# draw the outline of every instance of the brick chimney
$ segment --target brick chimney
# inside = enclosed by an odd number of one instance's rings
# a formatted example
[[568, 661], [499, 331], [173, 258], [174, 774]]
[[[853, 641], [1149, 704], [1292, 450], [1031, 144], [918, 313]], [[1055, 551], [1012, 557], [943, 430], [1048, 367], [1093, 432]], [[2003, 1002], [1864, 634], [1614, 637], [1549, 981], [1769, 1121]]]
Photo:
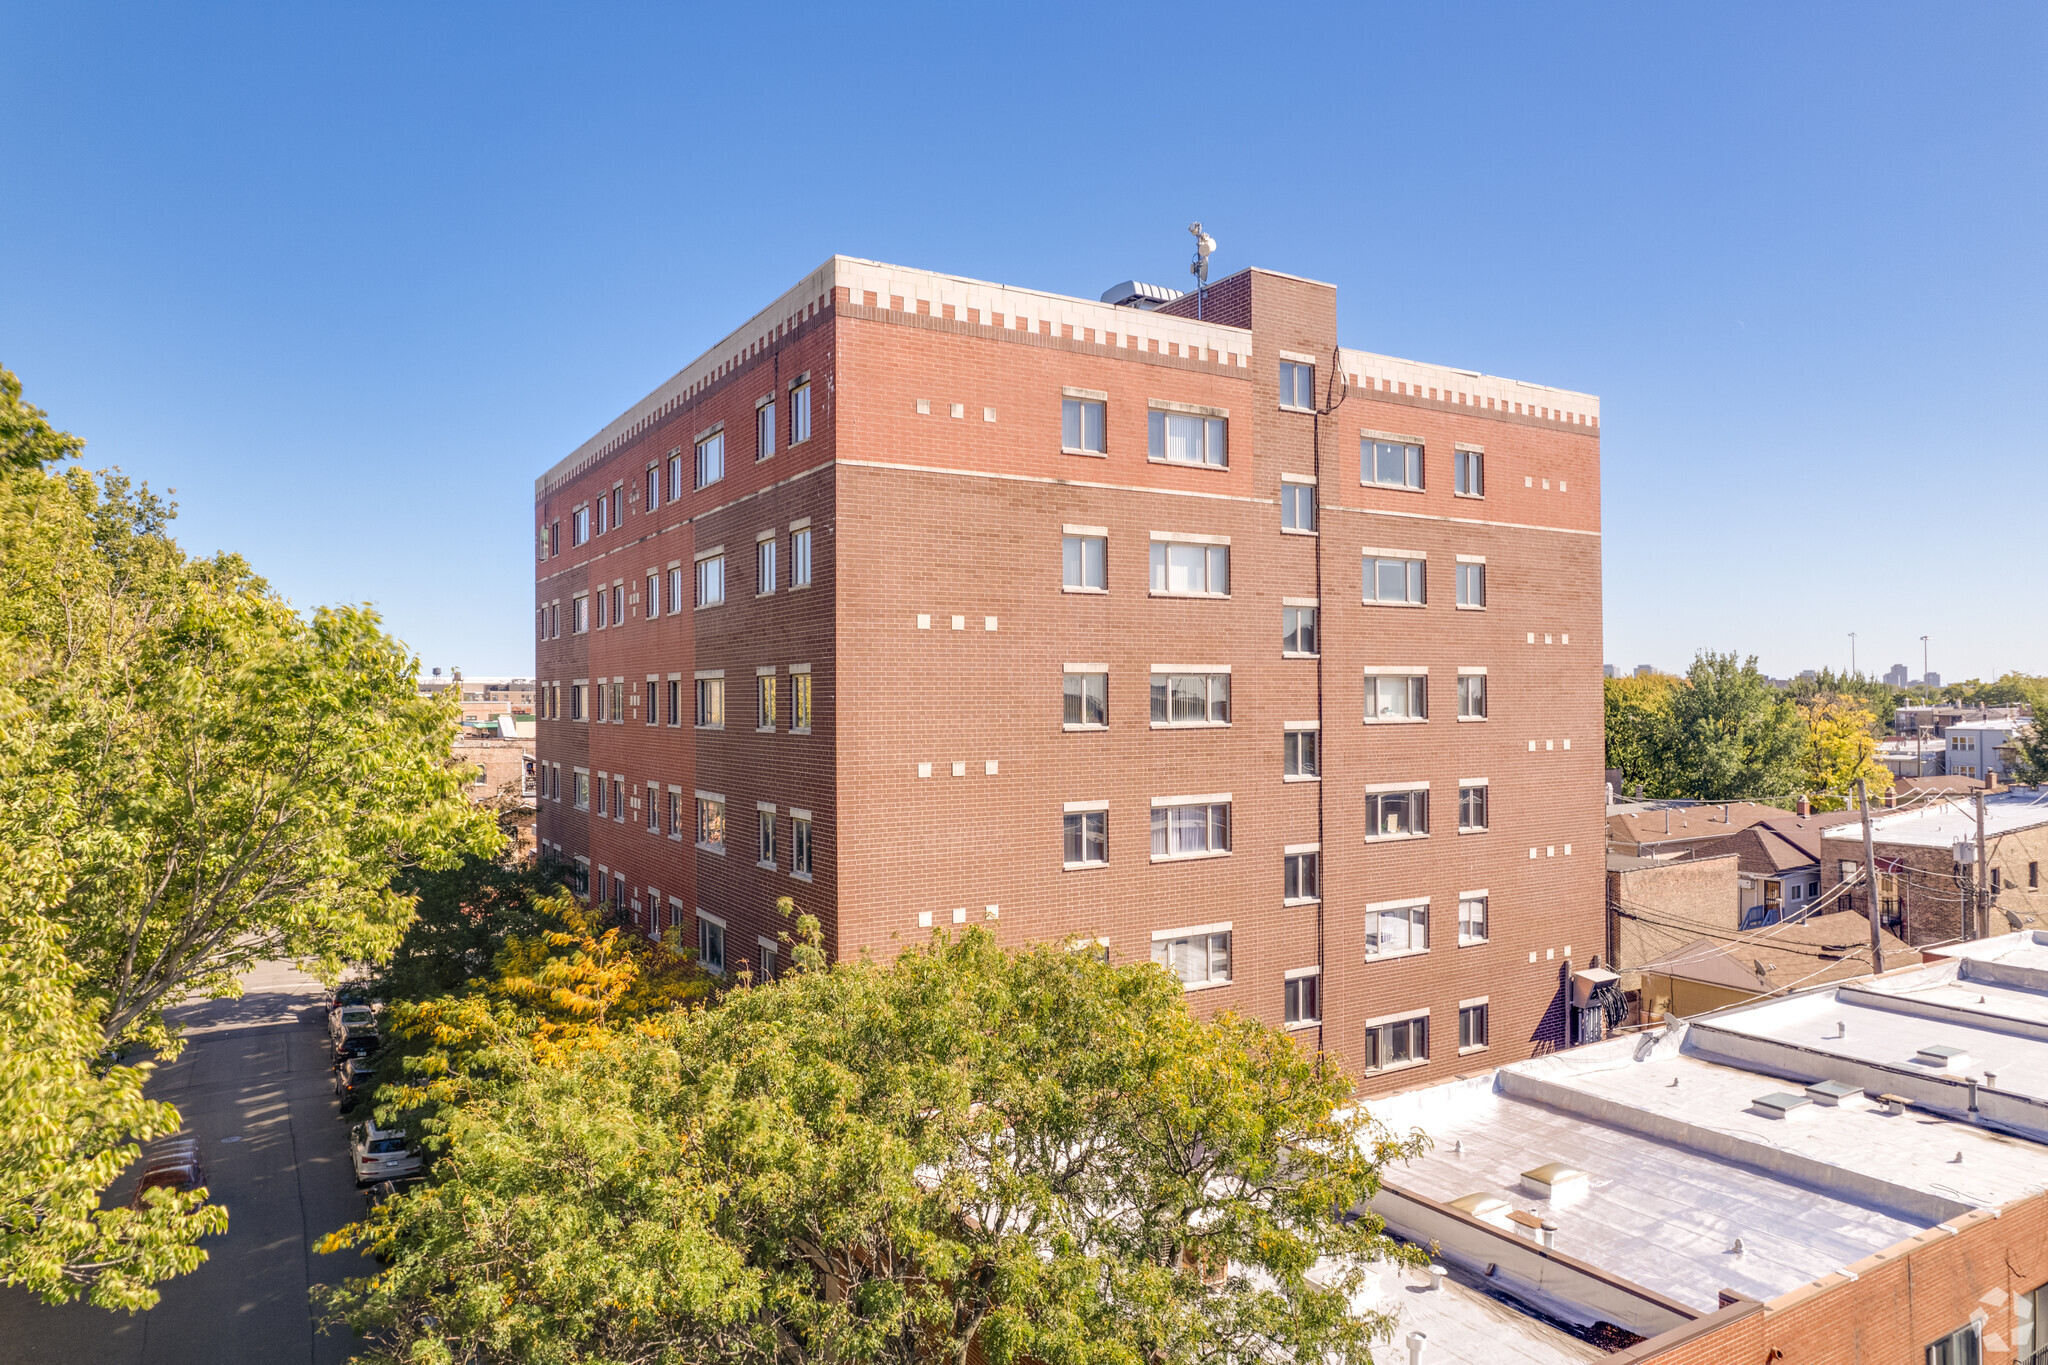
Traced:
[[1987, 770], [1985, 778], [1985, 791], [1990, 792], [1995, 792], [1999, 790], [1999, 778], [1995, 771]]
[[1895, 788], [1886, 792], [1883, 798], [1883, 804], [1886, 809], [1895, 809], [1897, 804], [1897, 796]]
[[1809, 797], [1803, 793], [1797, 802], [1796, 813], [1801, 819], [1811, 817], [1812, 809]]

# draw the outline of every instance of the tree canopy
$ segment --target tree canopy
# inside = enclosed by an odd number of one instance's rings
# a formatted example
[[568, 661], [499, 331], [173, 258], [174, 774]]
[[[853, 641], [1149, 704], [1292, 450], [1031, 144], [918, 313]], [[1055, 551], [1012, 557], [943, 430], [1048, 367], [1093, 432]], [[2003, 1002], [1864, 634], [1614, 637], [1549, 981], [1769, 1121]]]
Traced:
[[[374, 1249], [387, 1268], [323, 1293], [326, 1309], [372, 1338], [371, 1361], [953, 1362], [1026, 1360], [1127, 1363], [1279, 1358], [1363, 1362], [1392, 1319], [1348, 1307], [1370, 1258], [1414, 1259], [1359, 1210], [1385, 1162], [1415, 1150], [1348, 1105], [1350, 1080], [1279, 1031], [1243, 1018], [1196, 1021], [1177, 981], [1150, 964], [1116, 966], [1054, 945], [1007, 952], [979, 929], [911, 949], [886, 967], [867, 960], [829, 965], [801, 935], [794, 969], [773, 982], [732, 984], [708, 1004], [613, 1011], [569, 1046], [550, 1045], [536, 1015], [498, 987], [472, 988], [468, 1027], [450, 1029], [452, 1004], [420, 1009], [403, 1025], [459, 1044], [415, 1059], [412, 1085], [380, 1095], [384, 1113], [425, 1135], [434, 1159], [429, 1179], [332, 1241]], [[588, 936], [570, 932], [554, 949], [588, 959]]]
[[1799, 769], [1802, 787], [1818, 809], [1844, 809], [1851, 802], [1857, 781], [1863, 781], [1872, 800], [1894, 788], [1894, 775], [1877, 757], [1878, 720], [1854, 698], [1819, 693], [1798, 703], [1805, 735]]
[[[177, 1127], [176, 1111], [141, 1100], [148, 1064], [117, 1066], [124, 1052], [177, 1048], [162, 1012], [190, 994], [233, 996], [240, 970], [262, 957], [289, 957], [334, 970], [342, 960], [388, 954], [412, 914], [411, 898], [389, 884], [403, 867], [445, 867], [500, 846], [494, 817], [468, 803], [450, 756], [455, 704], [418, 696], [414, 661], [366, 607], [299, 613], [233, 554], [188, 558], [168, 533], [175, 507], [115, 472], [56, 466], [83, 446], [22, 400], [19, 380], [0, 368], [0, 823], [0, 982], [0, 1037], [39, 1045], [28, 1077], [7, 1076], [11, 1126], [38, 1136], [18, 1161], [0, 1156], [0, 1279], [60, 1299], [87, 1293], [108, 1306], [143, 1307], [155, 1300], [147, 1282], [204, 1259], [193, 1244], [221, 1215], [171, 1201], [176, 1218], [93, 1212], [100, 1191], [136, 1154], [135, 1142]], [[50, 1174], [67, 1160], [74, 1169], [53, 1187]]]
[[1803, 724], [1792, 698], [1772, 686], [1757, 670], [1755, 658], [1701, 651], [1683, 677], [1610, 679], [1606, 681], [1608, 766], [1621, 768], [1627, 786], [1640, 782], [1652, 797], [1687, 797], [1705, 800], [1786, 799], [1799, 790]]

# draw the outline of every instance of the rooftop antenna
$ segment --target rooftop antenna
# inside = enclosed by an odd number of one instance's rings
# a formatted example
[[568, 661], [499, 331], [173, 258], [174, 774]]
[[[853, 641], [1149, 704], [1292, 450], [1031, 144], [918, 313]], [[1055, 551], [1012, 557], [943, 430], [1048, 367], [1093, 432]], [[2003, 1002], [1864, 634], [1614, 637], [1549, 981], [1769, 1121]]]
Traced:
[[1209, 272], [1209, 257], [1217, 247], [1217, 241], [1204, 231], [1200, 221], [1190, 223], [1189, 230], [1195, 239], [1195, 257], [1189, 268], [1197, 283], [1197, 320], [1202, 319]]

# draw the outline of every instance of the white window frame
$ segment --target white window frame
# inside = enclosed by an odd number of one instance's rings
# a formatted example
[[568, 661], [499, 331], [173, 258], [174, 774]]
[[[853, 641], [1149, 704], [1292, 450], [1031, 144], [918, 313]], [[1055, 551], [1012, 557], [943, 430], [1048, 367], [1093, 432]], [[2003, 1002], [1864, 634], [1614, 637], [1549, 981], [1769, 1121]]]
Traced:
[[[1428, 666], [1410, 665], [1406, 666], [1372, 666], [1364, 669], [1362, 677], [1363, 724], [1374, 725], [1426, 723], [1429, 717]], [[1420, 714], [1394, 715], [1377, 714], [1382, 710], [1380, 698], [1383, 685], [1398, 684], [1393, 690], [1401, 692], [1407, 710]]]
[[[1368, 926], [1365, 931], [1365, 962], [1375, 962], [1424, 955], [1430, 951], [1431, 935], [1430, 912], [1431, 898], [1425, 896], [1371, 903], [1365, 906]], [[1406, 934], [1410, 946], [1398, 948], [1376, 948], [1374, 943], [1385, 935], [1378, 926], [1386, 916], [1400, 916], [1408, 926]], [[1421, 946], [1413, 946], [1419, 926]]]
[[1453, 488], [1454, 496], [1483, 500], [1485, 496], [1485, 456], [1483, 447], [1458, 442], [1454, 447], [1454, 475]]
[[[1279, 408], [1284, 411], [1313, 413], [1318, 410], [1315, 401], [1315, 377], [1316, 365], [1314, 361], [1284, 355], [1279, 359], [1278, 372]], [[1310, 401], [1305, 405], [1298, 400], [1305, 387]]]
[[[726, 948], [728, 925], [723, 918], [708, 913], [699, 908], [695, 912], [698, 934], [698, 962], [704, 969], [721, 976], [726, 974], [727, 953]], [[714, 959], [711, 949], [714, 944], [717, 950]]]
[[774, 804], [757, 802], [757, 866], [773, 870], [778, 867], [779, 848], [776, 831], [777, 808]]
[[812, 812], [808, 810], [792, 808], [790, 812], [792, 827], [792, 862], [790, 874], [794, 879], [808, 882], [813, 880], [814, 828]]
[[722, 480], [725, 475], [724, 429], [722, 425], [698, 437], [695, 443], [695, 490], [702, 490]]
[[[1066, 593], [1100, 595], [1107, 595], [1107, 527], [1066, 525], [1062, 527], [1062, 591]], [[1092, 567], [1098, 582], [1088, 583], [1090, 564], [1088, 555], [1092, 546], [1096, 557]]]
[[774, 665], [756, 668], [757, 733], [775, 733], [779, 719], [780, 692], [778, 670]]
[[1413, 1025], [1420, 1021], [1423, 1033], [1423, 1047], [1421, 1053], [1398, 1061], [1387, 1061], [1381, 1058], [1376, 1066], [1370, 1059], [1362, 1069], [1373, 1074], [1425, 1066], [1429, 1063], [1432, 1028], [1429, 1009], [1424, 1008], [1371, 1018], [1365, 1022], [1368, 1058], [1379, 1058], [1383, 1047], [1375, 1036], [1380, 1031], [1403, 1025], [1409, 1025], [1411, 1039]]
[[[1106, 409], [1108, 396], [1106, 392], [1072, 388], [1062, 388], [1061, 453], [1106, 458]], [[1088, 415], [1091, 408], [1096, 418], [1095, 445], [1089, 445]], [[1078, 434], [1078, 441], [1068, 441], [1070, 415], [1073, 419], [1072, 432]]]
[[[1320, 656], [1319, 614], [1318, 599], [1282, 597], [1282, 657], [1289, 659], [1312, 659]], [[1296, 620], [1296, 645], [1300, 643], [1298, 636], [1300, 613], [1307, 613], [1307, 631], [1310, 641], [1317, 648], [1306, 650], [1288, 648], [1289, 626], [1290, 615]]]
[[[1320, 904], [1320, 843], [1298, 844], [1283, 847], [1283, 905], [1290, 906]], [[1303, 860], [1299, 866], [1308, 871], [1308, 881], [1313, 882], [1313, 894], [1303, 894], [1301, 885], [1293, 885], [1290, 895], [1290, 884], [1297, 882], [1296, 860]]]
[[[1487, 669], [1483, 667], [1461, 666], [1458, 671], [1457, 686], [1457, 721], [1462, 722], [1482, 722], [1488, 719], [1488, 696]], [[1471, 705], [1476, 696], [1476, 711]]]
[[755, 422], [757, 446], [756, 458], [757, 463], [773, 457], [776, 449], [777, 429], [777, 405], [773, 393], [757, 400]]
[[[1230, 537], [1154, 531], [1149, 536], [1148, 590], [1151, 596], [1160, 597], [1222, 599], [1230, 598]], [[1175, 571], [1184, 573], [1195, 566], [1188, 563], [1192, 559], [1199, 565], [1202, 585], [1199, 589], [1173, 589]], [[1219, 591], [1214, 586], [1220, 579], [1223, 586]]]
[[[1228, 728], [1232, 723], [1231, 665], [1177, 665], [1155, 664], [1151, 666], [1148, 693], [1148, 713], [1152, 729]], [[1178, 679], [1203, 678], [1203, 720], [1180, 720], [1174, 718], [1174, 684]], [[1214, 719], [1220, 703], [1223, 719]], [[1161, 720], [1162, 686], [1165, 718]]]
[[1486, 609], [1486, 557], [1460, 554], [1456, 556], [1456, 609], [1474, 611]]
[[695, 577], [696, 581], [695, 608], [701, 609], [723, 605], [726, 600], [726, 567], [724, 546], [720, 545], [709, 550], [698, 552], [695, 556]]
[[[1320, 761], [1320, 722], [1283, 722], [1283, 782], [1321, 782]], [[1294, 740], [1296, 769], [1301, 767], [1299, 760], [1303, 742], [1298, 737], [1303, 735], [1310, 736], [1315, 760], [1313, 772], [1288, 772], [1288, 740]]]
[[[1235, 834], [1231, 795], [1227, 793], [1152, 798], [1152, 851], [1149, 858], [1153, 863], [1191, 861], [1231, 856]], [[1202, 850], [1175, 852], [1172, 847], [1175, 836], [1175, 811], [1202, 808], [1205, 846]], [[1223, 847], [1208, 842], [1217, 827], [1219, 808], [1222, 812]], [[1166, 852], [1157, 851], [1163, 830]]]
[[[1322, 1022], [1320, 966], [1288, 969], [1283, 976], [1283, 1029], [1292, 1030], [1319, 1026]], [[1315, 1009], [1311, 1012], [1302, 1007], [1301, 997], [1312, 989], [1315, 997]], [[1290, 1009], [1295, 1011], [1295, 1017], [1288, 1017]], [[1314, 983], [1312, 988], [1301, 983]]]
[[778, 581], [778, 539], [773, 530], [758, 533], [756, 543], [757, 597], [764, 597], [776, 593]]
[[791, 734], [810, 734], [812, 730], [814, 701], [814, 691], [811, 679], [811, 665], [807, 663], [790, 665], [791, 682]]
[[[1491, 914], [1490, 895], [1486, 889], [1462, 891], [1458, 893], [1459, 909], [1457, 940], [1460, 947], [1482, 944], [1490, 941]], [[1480, 932], [1473, 934], [1470, 927], [1476, 920], [1467, 912], [1467, 905], [1475, 904], [1480, 908], [1476, 919]]]
[[[1458, 784], [1458, 799], [1457, 826], [1459, 834], [1471, 834], [1484, 833], [1490, 830], [1490, 799], [1488, 778], [1460, 778]], [[1470, 791], [1480, 793], [1476, 802], [1480, 808], [1481, 820], [1478, 824], [1468, 824], [1466, 818], [1468, 804], [1467, 795]]]
[[[698, 790], [695, 794], [695, 845], [698, 849], [723, 856], [726, 851], [726, 837], [729, 832], [729, 808], [723, 795]], [[715, 840], [707, 837], [712, 832], [718, 836]]]
[[[1314, 536], [1319, 533], [1319, 514], [1317, 484], [1315, 476], [1282, 473], [1281, 478], [1281, 530], [1283, 534]], [[1308, 523], [1305, 527], [1299, 524], [1301, 510], [1305, 505]]]
[[805, 518], [791, 524], [789, 532], [791, 545], [790, 586], [792, 590], [810, 586], [813, 581], [813, 545], [810, 520]]
[[[1103, 730], [1108, 728], [1107, 683], [1109, 670], [1107, 664], [1095, 663], [1068, 663], [1063, 666], [1062, 699], [1062, 729], [1069, 732]], [[1077, 722], [1067, 718], [1067, 703], [1070, 698], [1078, 698], [1080, 705], [1079, 712], [1084, 718], [1088, 713], [1087, 680], [1099, 677], [1101, 689], [1102, 720], [1098, 722], [1083, 720]], [[1077, 678], [1082, 680], [1078, 688], [1074, 685]]]
[[[1147, 439], [1147, 462], [1175, 465], [1179, 467], [1227, 470], [1229, 466], [1229, 411], [1224, 409], [1154, 399], [1148, 402]], [[1177, 441], [1185, 441], [1192, 434], [1198, 443], [1195, 459], [1173, 458], [1170, 454]], [[1186, 430], [1192, 422], [1193, 432]]]
[[694, 680], [693, 699], [693, 729], [725, 729], [726, 704], [724, 670], [704, 670], [697, 673]]
[[[1062, 870], [1076, 871], [1108, 866], [1107, 841], [1107, 816], [1109, 805], [1107, 800], [1064, 802], [1062, 814]], [[1078, 860], [1067, 857], [1069, 842], [1077, 830], [1080, 835], [1080, 846], [1083, 856]], [[1092, 822], [1096, 827], [1096, 849], [1101, 853], [1099, 858], [1088, 857], [1091, 846], [1088, 830]]]
[[[1419, 437], [1385, 432], [1361, 431], [1360, 486], [1419, 493], [1426, 491], [1426, 443]], [[1399, 448], [1402, 452], [1403, 477], [1400, 482], [1383, 481], [1379, 476], [1380, 452], [1383, 447]]]
[[[1425, 781], [1413, 782], [1367, 784], [1364, 791], [1366, 811], [1366, 843], [1397, 842], [1429, 838], [1430, 817], [1429, 806], [1429, 783]], [[1394, 797], [1410, 798], [1404, 803], [1408, 812], [1409, 833], [1384, 833], [1386, 800]], [[1422, 814], [1419, 821], [1415, 818], [1418, 808]]]
[[[1361, 600], [1363, 604], [1404, 609], [1426, 608], [1428, 600], [1426, 551], [1361, 547]], [[1408, 595], [1399, 598], [1378, 596], [1380, 575], [1379, 566], [1384, 563], [1402, 564], [1403, 591]], [[1366, 595], [1367, 584], [1371, 586], [1373, 595]]]
[[[1231, 921], [1154, 932], [1150, 935], [1152, 960], [1173, 973], [1187, 991], [1213, 989], [1234, 984], [1234, 935]], [[1203, 939], [1204, 975], [1200, 980], [1192, 980], [1175, 969], [1172, 960], [1173, 946], [1178, 943], [1192, 944], [1197, 937]], [[1215, 948], [1214, 939], [1218, 935], [1224, 939], [1224, 974], [1220, 978], [1212, 975]]]
[[[1459, 1030], [1458, 1055], [1463, 1056], [1487, 1050], [1490, 1046], [1491, 1023], [1490, 1016], [1490, 997], [1480, 997], [1461, 1001], [1458, 1006]], [[1468, 1011], [1477, 1011], [1485, 1037], [1481, 1042], [1466, 1043], [1466, 1016]]]
[[788, 444], [793, 447], [811, 438], [812, 430], [810, 372], [806, 372], [789, 384], [790, 404], [790, 438]]

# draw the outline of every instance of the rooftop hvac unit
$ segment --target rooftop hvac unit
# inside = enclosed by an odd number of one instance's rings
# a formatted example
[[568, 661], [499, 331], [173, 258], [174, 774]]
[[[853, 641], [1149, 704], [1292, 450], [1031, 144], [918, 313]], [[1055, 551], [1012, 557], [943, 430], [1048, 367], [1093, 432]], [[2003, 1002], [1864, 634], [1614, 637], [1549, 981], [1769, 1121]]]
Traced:
[[1573, 973], [1571, 981], [1571, 1003], [1574, 1008], [1584, 1009], [1593, 1006], [1595, 993], [1600, 987], [1620, 981], [1618, 973], [1604, 968], [1586, 968]]

